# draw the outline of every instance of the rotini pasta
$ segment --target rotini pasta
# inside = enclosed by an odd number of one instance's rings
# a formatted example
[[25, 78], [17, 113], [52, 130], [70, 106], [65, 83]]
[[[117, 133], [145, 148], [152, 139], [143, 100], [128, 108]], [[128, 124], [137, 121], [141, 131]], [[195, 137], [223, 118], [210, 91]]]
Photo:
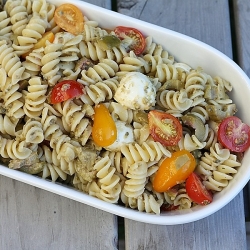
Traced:
[[[232, 84], [219, 76], [211, 76], [200, 68], [194, 69], [186, 63], [176, 61], [162, 45], [155, 43], [152, 36], [145, 37], [146, 48], [140, 54], [131, 48], [129, 40], [120, 38], [115, 32], [103, 28], [94, 20], [89, 20], [85, 14], [83, 31], [76, 35], [62, 29], [56, 23], [54, 17], [56, 6], [44, 0], [8, 0], [0, 14], [0, 160], [10, 168], [21, 171], [70, 186], [92, 196], [110, 203], [117, 203], [142, 212], [160, 214], [162, 209], [187, 209], [197, 205], [188, 195], [183, 179], [165, 192], [157, 192], [153, 187], [156, 174], [162, 163], [174, 153], [181, 150], [188, 150], [197, 160], [194, 172], [201, 177], [204, 186], [213, 193], [221, 191], [233, 179], [241, 164], [237, 156], [218, 142], [218, 124], [226, 117], [234, 115], [237, 109], [230, 96]], [[178, 142], [165, 146], [154, 137], [154, 133], [159, 133], [159, 137], [163, 138], [160, 121], [154, 119], [155, 131], [148, 115], [155, 111], [165, 113], [179, 121], [182, 133]], [[104, 105], [116, 127], [116, 140], [108, 146], [97, 145], [94, 136], [97, 108]], [[53, 100], [52, 92], [55, 85], [60, 86], [59, 93], [61, 102]], [[74, 82], [82, 90], [77, 94], [69, 93], [70, 83]], [[105, 38], [115, 38], [116, 44], [102, 44]], [[51, 33], [53, 39], [43, 40], [45, 32]], [[126, 76], [130, 76], [131, 85], [123, 85]], [[66, 81], [66, 85], [57, 85], [62, 81]], [[125, 93], [125, 98], [118, 98]], [[169, 123], [168, 117], [163, 122]], [[106, 120], [102, 119], [101, 123], [105, 124]], [[106, 136], [110, 135], [106, 132], [102, 132]], [[134, 85], [133, 77], [137, 78]]]
[[116, 203], [118, 200], [120, 195], [121, 187], [121, 186], [119, 182], [120, 180], [119, 176], [115, 174], [115, 168], [111, 166], [111, 162], [107, 155], [106, 157], [102, 158], [96, 162], [93, 168], [93, 169], [97, 171], [96, 175], [98, 179], [96, 185], [98, 185], [100, 189], [98, 193], [96, 193], [96, 196], [101, 199], [107, 201], [111, 203]]

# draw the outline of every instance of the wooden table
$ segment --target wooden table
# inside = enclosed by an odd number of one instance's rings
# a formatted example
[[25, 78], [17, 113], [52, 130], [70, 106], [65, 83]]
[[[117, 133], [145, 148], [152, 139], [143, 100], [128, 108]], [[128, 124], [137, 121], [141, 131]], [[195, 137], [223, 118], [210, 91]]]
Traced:
[[[160, 249], [185, 249], [242, 250], [246, 249], [246, 239], [244, 205], [242, 192], [220, 211], [206, 218], [193, 223], [174, 226], [160, 226], [141, 223], [126, 219], [124, 221], [124, 229], [120, 222], [118, 231], [118, 217], [94, 208], [8, 178], [0, 176], [0, 250], [7, 250], [58, 250], [78, 250], [82, 249], [91, 250], [108, 249], [124, 249], [123, 234], [125, 239], [125, 249], [129, 250]], [[88, 0], [86, 1], [110, 9], [112, 8], [118, 12], [174, 30], [188, 35], [210, 44], [238, 62], [248, 75], [250, 75], [250, 48], [249, 44], [250, 36], [250, 17], [249, 12], [250, 2], [246, 0], [229, 1], [225, 0], [211, 0], [207, 1], [185, 0], [117, 0], [117, 5], [109, 0]]]

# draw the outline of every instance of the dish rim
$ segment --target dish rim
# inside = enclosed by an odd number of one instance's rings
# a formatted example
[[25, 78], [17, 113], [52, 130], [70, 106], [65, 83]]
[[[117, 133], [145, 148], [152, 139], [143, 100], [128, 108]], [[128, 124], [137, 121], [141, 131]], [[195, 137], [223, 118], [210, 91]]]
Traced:
[[[0, 174], [22, 182], [42, 189], [91, 206], [113, 214], [137, 221], [153, 224], [164, 225], [172, 225], [183, 224], [196, 221], [206, 217], [216, 212], [229, 203], [243, 188], [250, 178], [250, 167], [245, 167], [244, 175], [241, 174], [240, 182], [236, 184], [235, 183], [239, 178], [239, 174], [225, 189], [226, 190], [221, 191], [219, 196], [216, 193], [215, 198], [220, 196], [220, 199], [216, 199], [210, 204], [201, 208], [200, 210], [200, 206], [194, 207], [194, 208], [165, 213], [158, 215], [142, 212], [103, 201], [84, 193], [69, 186], [65, 186], [59, 183], [54, 183], [47, 179], [43, 179], [37, 176], [33, 176], [22, 172], [10, 169], [4, 165], [0, 165]], [[175, 37], [181, 41], [185, 41], [200, 49], [206, 50], [208, 54], [213, 54], [213, 56], [218, 58], [226, 63], [228, 67], [234, 69], [242, 80], [246, 85], [245, 87], [250, 91], [250, 80], [242, 69], [231, 59], [220, 51], [205, 43], [196, 39], [172, 30], [165, 28], [131, 17], [85, 2], [77, 0], [73, 0], [69, 3], [77, 5], [80, 9], [92, 11], [91, 15], [87, 15], [90, 20], [94, 20], [88, 16], [95, 16], [96, 12], [100, 13], [99, 19], [103, 15], [110, 17], [109, 23], [112, 23], [111, 19], [114, 18], [115, 20], [120, 19], [123, 25], [128, 23], [139, 29], [145, 33], [146, 29], [149, 31], [155, 29], [161, 34], [165, 32], [166, 36]], [[48, 1], [55, 4], [68, 3], [64, 0]], [[234, 184], [235, 185], [234, 189], [229, 192], [226, 191]], [[247, 154], [250, 160], [250, 153], [248, 149]], [[112, 25], [107, 24], [107, 28]], [[242, 160], [246, 163], [246, 160]], [[174, 52], [173, 55], [175, 57]]]

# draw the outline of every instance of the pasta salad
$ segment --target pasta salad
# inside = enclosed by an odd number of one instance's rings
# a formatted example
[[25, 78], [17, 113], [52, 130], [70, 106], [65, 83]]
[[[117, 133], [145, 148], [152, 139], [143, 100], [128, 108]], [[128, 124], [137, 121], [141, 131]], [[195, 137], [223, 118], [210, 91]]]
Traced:
[[237, 108], [229, 94], [233, 90], [230, 83], [219, 76], [211, 76], [201, 68], [194, 69], [185, 63], [177, 61], [165, 48], [167, 44], [157, 44], [151, 36], [146, 37], [138, 30], [132, 27], [117, 26], [112, 30], [105, 29], [94, 20], [90, 20], [73, 4], [64, 4], [57, 6], [45, 0], [8, 0], [0, 13], [0, 95], [1, 99], [0, 126], [0, 161], [10, 168], [68, 185], [107, 202], [118, 204], [145, 212], [159, 214], [162, 210], [185, 209], [198, 205], [206, 205], [212, 201], [214, 193], [222, 190], [233, 178], [241, 164], [241, 157], [250, 144], [250, 128], [235, 116]]

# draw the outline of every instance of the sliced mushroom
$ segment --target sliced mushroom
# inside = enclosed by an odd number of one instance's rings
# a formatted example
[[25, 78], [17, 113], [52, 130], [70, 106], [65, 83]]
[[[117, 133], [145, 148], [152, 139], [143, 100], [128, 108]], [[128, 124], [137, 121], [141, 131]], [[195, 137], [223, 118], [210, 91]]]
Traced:
[[237, 109], [235, 104], [228, 104], [226, 105], [207, 105], [206, 108], [207, 113], [208, 111], [209, 118], [213, 121], [219, 122], [223, 120], [223, 119], [227, 117], [232, 116], [237, 112]]
[[183, 116], [182, 115], [181, 119], [184, 125], [185, 125], [194, 129], [195, 133], [195, 135], [199, 141], [203, 140], [205, 133], [205, 126], [202, 120], [197, 116], [193, 114], [187, 114]]
[[82, 70], [87, 70], [95, 65], [93, 61], [91, 59], [84, 57], [82, 57], [82, 58], [78, 60], [76, 64], [75, 69], [76, 70], [80, 68]]

